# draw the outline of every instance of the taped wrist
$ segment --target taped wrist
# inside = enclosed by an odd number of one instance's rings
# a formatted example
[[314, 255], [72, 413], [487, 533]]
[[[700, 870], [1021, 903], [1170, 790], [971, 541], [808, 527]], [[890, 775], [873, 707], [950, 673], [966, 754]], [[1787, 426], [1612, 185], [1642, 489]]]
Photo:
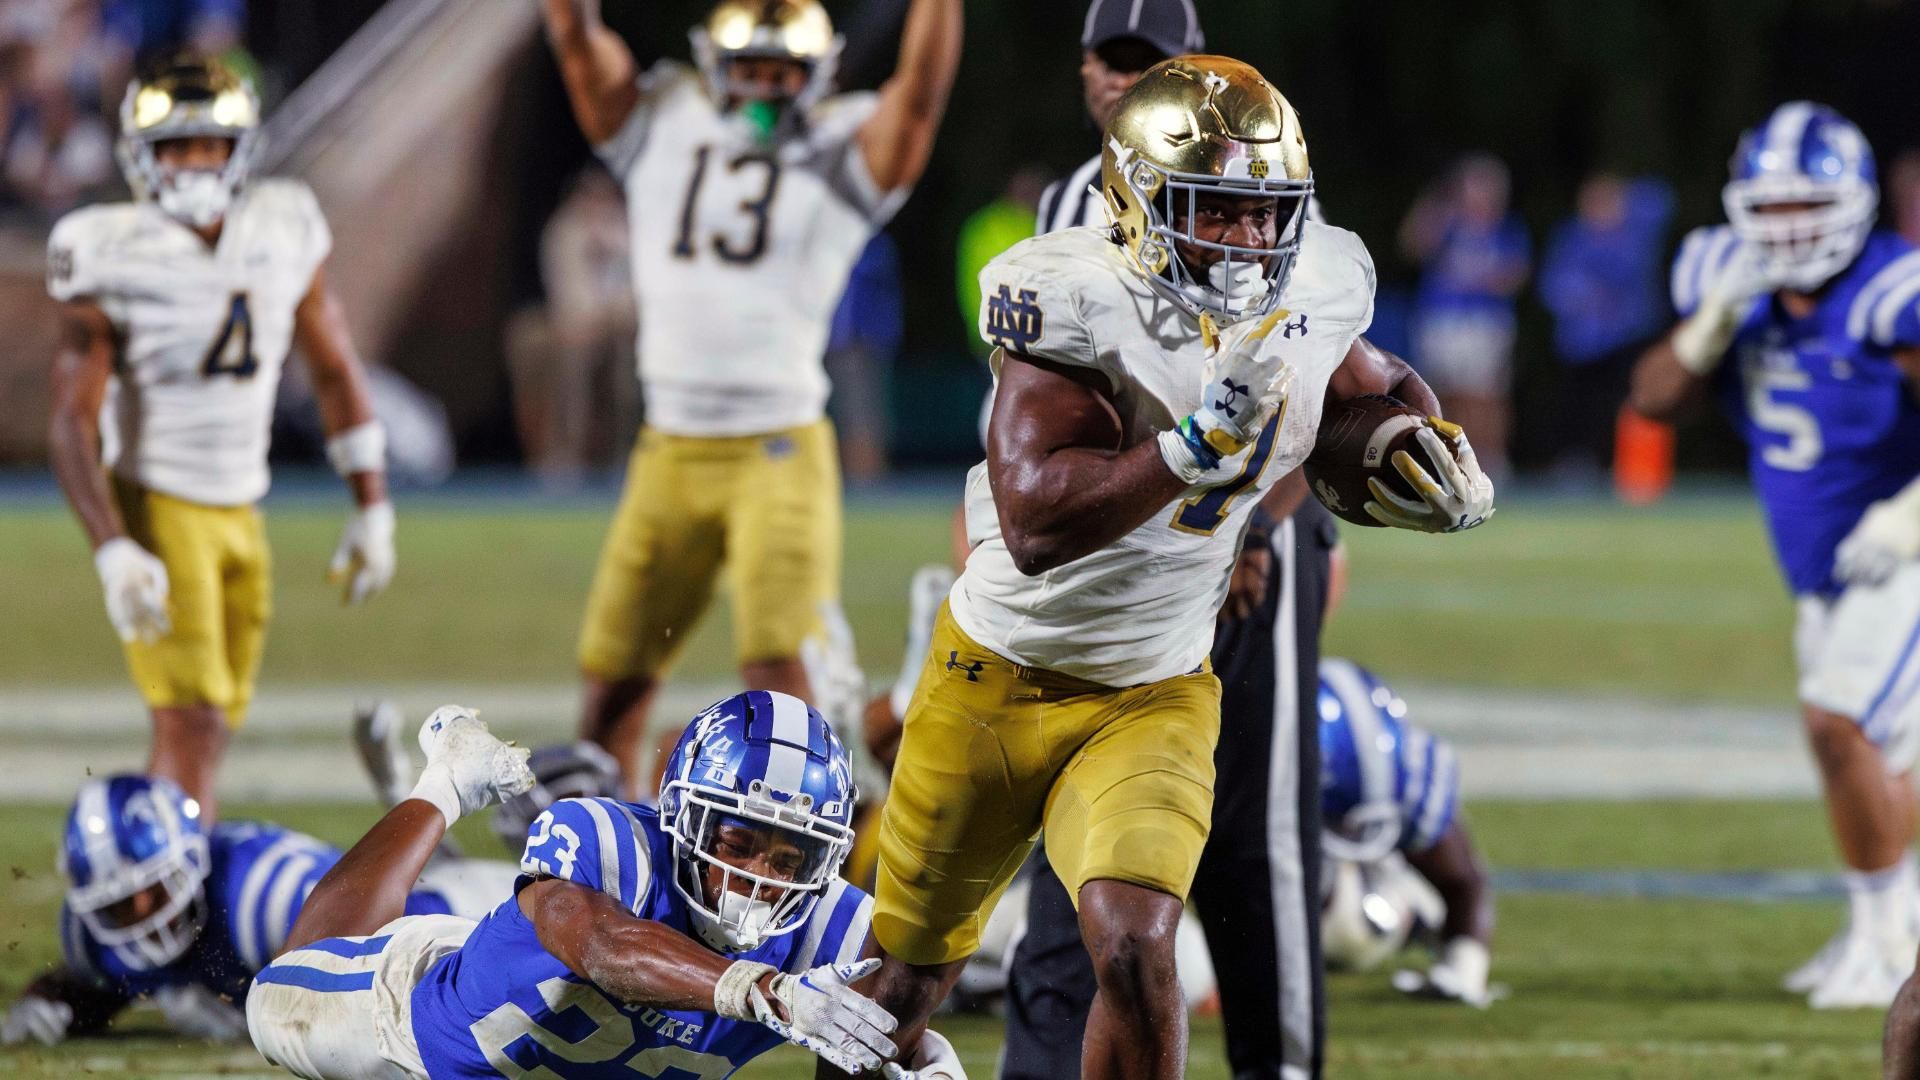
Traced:
[[753, 1000], [760, 995], [756, 985], [763, 976], [778, 970], [771, 965], [744, 960], [731, 964], [716, 982], [714, 992], [714, 1012], [728, 1019], [754, 1021], [758, 1019]]
[[1737, 326], [1735, 313], [1719, 306], [1704, 307], [1682, 322], [1675, 330], [1671, 342], [1676, 359], [1690, 373], [1703, 378], [1712, 374], [1723, 361]]
[[1189, 425], [1189, 420], [1183, 420], [1180, 427], [1159, 433], [1156, 440], [1163, 460], [1173, 474], [1190, 485], [1200, 483], [1211, 469], [1218, 464], [1219, 458], [1205, 443], [1188, 435], [1185, 430]]
[[381, 472], [385, 470], [387, 439], [384, 427], [378, 419], [367, 421], [339, 433], [327, 442], [327, 457], [334, 470], [342, 476], [365, 472]]

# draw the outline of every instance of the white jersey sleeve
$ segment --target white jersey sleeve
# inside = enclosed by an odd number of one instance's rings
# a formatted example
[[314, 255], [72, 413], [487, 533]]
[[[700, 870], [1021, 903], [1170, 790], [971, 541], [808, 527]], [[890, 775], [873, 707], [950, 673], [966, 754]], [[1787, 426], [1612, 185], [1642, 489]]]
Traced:
[[519, 870], [525, 879], [560, 878], [604, 892], [620, 901], [629, 911], [639, 912], [654, 882], [646, 832], [629, 807], [611, 798], [570, 798], [555, 803], [531, 823]]
[[610, 138], [594, 147], [595, 153], [616, 176], [624, 176], [630, 170], [646, 147], [663, 100], [674, 93], [702, 93], [698, 74], [684, 64], [669, 60], [661, 60], [637, 79], [640, 97], [618, 131]]
[[64, 302], [78, 299], [97, 298], [113, 291], [114, 239], [123, 229], [121, 221], [129, 207], [122, 205], [103, 205], [83, 208], [61, 218], [50, 235], [47, 256], [48, 292], [54, 299]]
[[1105, 376], [1110, 391], [1119, 390], [1119, 373], [1099, 348], [1083, 303], [1098, 303], [1088, 290], [1071, 285], [1087, 272], [1082, 244], [1071, 247], [1039, 242], [1035, 238], [1018, 243], [989, 262], [979, 273], [982, 299], [977, 328], [983, 340], [1006, 351], [1070, 367], [1090, 368]]
[[836, 196], [860, 211], [875, 229], [889, 221], [909, 196], [911, 189], [905, 186], [886, 191], [880, 190], [869, 169], [859, 133], [878, 107], [878, 94], [863, 91], [837, 94], [815, 108], [809, 118], [808, 140], [816, 149], [826, 183]]

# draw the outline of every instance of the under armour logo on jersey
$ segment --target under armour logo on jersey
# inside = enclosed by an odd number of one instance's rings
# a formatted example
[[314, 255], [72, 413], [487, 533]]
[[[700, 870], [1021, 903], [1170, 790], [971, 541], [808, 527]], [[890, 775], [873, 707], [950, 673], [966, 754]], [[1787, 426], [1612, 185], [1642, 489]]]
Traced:
[[1222, 380], [1227, 392], [1223, 398], [1213, 403], [1212, 408], [1223, 413], [1230, 418], [1238, 415], [1234, 403], [1238, 398], [1249, 395], [1249, 387], [1241, 384], [1236, 384], [1230, 380]]
[[1043, 334], [1044, 318], [1042, 311], [1035, 302], [1036, 294], [1033, 290], [1020, 289], [1016, 298], [1009, 286], [1002, 284], [995, 295], [987, 299], [987, 336], [995, 344], [1012, 352], [1023, 352], [1039, 341]]
[[1307, 314], [1302, 312], [1296, 321], [1285, 323], [1282, 329], [1282, 337], [1290, 340], [1294, 335], [1296, 331], [1304, 337], [1307, 333]]
[[947, 670], [959, 670], [965, 672], [967, 680], [971, 682], [978, 682], [978, 674], [984, 667], [984, 661], [977, 661], [970, 663], [961, 662], [958, 658], [957, 650], [950, 650], [949, 659], [945, 665]]

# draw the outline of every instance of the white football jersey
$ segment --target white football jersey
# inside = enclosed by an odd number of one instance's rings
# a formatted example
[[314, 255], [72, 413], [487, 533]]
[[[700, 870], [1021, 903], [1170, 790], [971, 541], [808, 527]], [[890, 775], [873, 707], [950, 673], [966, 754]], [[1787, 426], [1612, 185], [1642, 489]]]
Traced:
[[230, 208], [218, 243], [210, 249], [194, 231], [147, 201], [103, 204], [78, 209], [58, 221], [49, 240], [49, 291], [56, 300], [90, 299], [104, 309], [120, 340], [116, 371], [102, 423], [106, 459], [116, 474], [157, 492], [205, 505], [230, 506], [254, 503], [269, 489], [267, 457], [275, 392], [293, 336], [294, 314], [331, 247], [331, 234], [310, 188], [296, 180], [265, 180], [249, 185]]
[[853, 266], [874, 232], [899, 208], [908, 191], [879, 192], [854, 135], [878, 104], [873, 93], [837, 94], [814, 107], [802, 132], [765, 151], [716, 108], [697, 73], [677, 63], [663, 61], [642, 78], [642, 99], [620, 132], [596, 150], [625, 185], [639, 321], [638, 362], [649, 426], [677, 434], [713, 437], [756, 434], [812, 423], [823, 415], [829, 387], [822, 360], [835, 310]]
[[[1302, 463], [1312, 447], [1329, 378], [1372, 318], [1375, 277], [1369, 253], [1353, 232], [1305, 221], [1301, 250], [1280, 303], [1287, 313], [1263, 348], [1297, 369], [1285, 409], [1256, 442], [1137, 529], [1092, 554], [1030, 578], [1016, 569], [1003, 537], [984, 462], [967, 477], [966, 518], [972, 553], [949, 598], [958, 625], [983, 646], [1012, 661], [1116, 687], [1149, 683], [1198, 669], [1211, 649], [1215, 621], [1252, 510], [1272, 484]], [[980, 273], [983, 292], [980, 332], [990, 343], [1053, 363], [1094, 369], [1104, 375], [1129, 447], [1151, 440], [1199, 406], [1206, 353], [1195, 318], [1162, 297], [1130, 264], [1104, 228], [1079, 227], [1027, 239], [994, 260]], [[1250, 320], [1225, 328], [1228, 342], [1252, 327]]]

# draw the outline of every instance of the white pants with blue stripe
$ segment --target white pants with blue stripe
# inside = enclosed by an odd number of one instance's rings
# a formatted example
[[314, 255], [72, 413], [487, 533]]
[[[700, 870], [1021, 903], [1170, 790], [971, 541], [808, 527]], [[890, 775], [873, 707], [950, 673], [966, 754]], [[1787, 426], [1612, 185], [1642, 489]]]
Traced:
[[475, 921], [445, 914], [397, 918], [370, 937], [326, 938], [278, 957], [256, 976], [247, 999], [248, 1028], [254, 1044], [268, 1061], [308, 1080], [423, 1080], [427, 1076], [411, 1028], [411, 993], [432, 963], [462, 946]]
[[1920, 756], [1920, 566], [1908, 565], [1881, 587], [1851, 587], [1834, 600], [1813, 596], [1799, 597], [1795, 637], [1800, 673], [1800, 697], [1804, 703], [1852, 719], [1880, 750], [1891, 773], [1906, 773]]

